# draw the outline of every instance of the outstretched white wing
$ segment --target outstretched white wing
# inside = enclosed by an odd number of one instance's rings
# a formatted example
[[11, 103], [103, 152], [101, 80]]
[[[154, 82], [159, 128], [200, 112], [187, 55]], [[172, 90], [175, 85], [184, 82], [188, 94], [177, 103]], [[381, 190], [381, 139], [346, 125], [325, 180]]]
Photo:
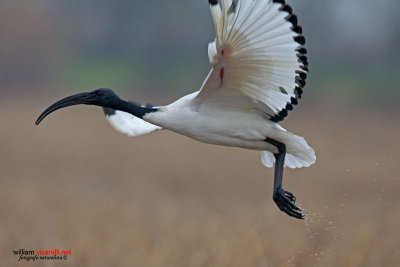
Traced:
[[128, 136], [139, 136], [151, 133], [151, 132], [162, 129], [161, 127], [154, 125], [143, 120], [128, 113], [122, 111], [106, 108], [104, 108], [105, 115], [107, 120], [115, 130]]
[[206, 98], [216, 101], [224, 102], [224, 97], [239, 97], [238, 108], [252, 108], [260, 110], [270, 119], [277, 122], [283, 120], [287, 115], [287, 111], [291, 110], [301, 96], [306, 77], [307, 67], [306, 49], [302, 46], [305, 42], [304, 37], [300, 35], [302, 31], [301, 27], [297, 25], [297, 17], [292, 13], [292, 9], [282, 0], [221, 0], [221, 5], [215, 0], [210, 0], [210, 6], [215, 26], [216, 38], [214, 42], [209, 45], [208, 53], [212, 69], [197, 97], [198, 101]]

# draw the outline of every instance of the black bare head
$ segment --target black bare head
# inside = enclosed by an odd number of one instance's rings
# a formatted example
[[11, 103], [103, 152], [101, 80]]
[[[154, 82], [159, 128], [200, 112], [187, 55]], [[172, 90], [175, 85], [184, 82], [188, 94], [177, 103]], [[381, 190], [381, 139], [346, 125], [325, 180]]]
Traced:
[[145, 114], [155, 112], [159, 110], [154, 107], [143, 107], [132, 102], [127, 102], [119, 98], [111, 89], [105, 88], [99, 88], [101, 89], [96, 89], [90, 92], [86, 92], [73, 95], [62, 99], [58, 101], [46, 109], [37, 119], [35, 124], [38, 125], [46, 116], [55, 111], [61, 108], [76, 105], [82, 104], [91, 105], [96, 105], [108, 109], [125, 111], [137, 117], [142, 118]]
[[94, 90], [90, 92], [86, 92], [73, 95], [62, 99], [58, 101], [46, 109], [38, 118], [35, 124], [38, 125], [46, 116], [55, 111], [61, 108], [80, 104], [93, 105], [112, 108], [116, 106], [121, 99], [110, 89], [106, 88], [100, 88]]

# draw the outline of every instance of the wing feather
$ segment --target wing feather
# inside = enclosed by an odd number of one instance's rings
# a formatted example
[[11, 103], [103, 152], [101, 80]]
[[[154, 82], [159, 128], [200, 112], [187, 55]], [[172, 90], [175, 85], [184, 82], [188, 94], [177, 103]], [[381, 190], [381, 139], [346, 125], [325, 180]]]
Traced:
[[108, 108], [104, 108], [105, 115], [107, 120], [113, 128], [117, 131], [126, 135], [130, 137], [135, 136], [139, 136], [151, 133], [151, 132], [162, 129], [161, 127], [152, 124], [132, 115], [132, 114], [125, 112]]
[[[215, 27], [216, 37], [215, 41], [209, 44], [208, 52], [212, 70], [196, 98], [200, 100], [218, 91], [235, 91], [245, 98], [250, 99], [253, 103], [254, 107], [262, 111], [272, 120], [276, 122], [282, 120], [298, 101], [301, 96], [302, 89], [305, 85], [307, 66], [306, 50], [303, 46], [305, 38], [299, 34], [303, 31], [297, 24], [297, 17], [292, 13], [292, 9], [281, 0], [221, 0], [220, 6], [216, 0], [210, 6]], [[229, 94], [225, 93], [216, 96], [225, 96]], [[243, 101], [247, 106], [249, 101]]]

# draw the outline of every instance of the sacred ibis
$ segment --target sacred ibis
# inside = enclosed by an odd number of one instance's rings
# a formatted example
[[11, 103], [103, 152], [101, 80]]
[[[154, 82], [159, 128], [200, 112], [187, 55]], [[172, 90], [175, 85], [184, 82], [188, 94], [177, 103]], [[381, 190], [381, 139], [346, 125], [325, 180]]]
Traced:
[[130, 136], [142, 135], [161, 129], [167, 129], [205, 143], [249, 149], [261, 151], [262, 164], [271, 168], [275, 162], [273, 198], [279, 209], [291, 216], [300, 219], [304, 218], [301, 208], [295, 205], [296, 197], [282, 188], [282, 177], [284, 167], [294, 168], [307, 167], [313, 164], [316, 159], [315, 152], [303, 138], [287, 131], [278, 124], [298, 102], [301, 96], [307, 75], [308, 67], [304, 38], [296, 16], [292, 12], [292, 8], [282, 0], [219, 0], [208, 0], [215, 27], [216, 38], [208, 47], [208, 55], [212, 68], [200, 90], [185, 96], [166, 106], [143, 106], [123, 100], [110, 89], [103, 88], [66, 97], [47, 108], [37, 119], [36, 126], [50, 113], [61, 108], [78, 104], [95, 105], [103, 107], [107, 119], [115, 129]]

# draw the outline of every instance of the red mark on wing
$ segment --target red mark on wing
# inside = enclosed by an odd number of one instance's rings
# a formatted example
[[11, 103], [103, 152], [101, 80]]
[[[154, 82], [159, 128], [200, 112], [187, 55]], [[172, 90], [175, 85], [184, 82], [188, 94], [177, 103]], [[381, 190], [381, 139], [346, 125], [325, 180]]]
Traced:
[[220, 71], [220, 75], [221, 85], [222, 85], [224, 77], [224, 68], [222, 67]]
[[[224, 67], [221, 67], [220, 72], [220, 80], [221, 82], [220, 86], [222, 86], [224, 78]], [[225, 60], [225, 49], [222, 49], [221, 52], [221, 54]]]

